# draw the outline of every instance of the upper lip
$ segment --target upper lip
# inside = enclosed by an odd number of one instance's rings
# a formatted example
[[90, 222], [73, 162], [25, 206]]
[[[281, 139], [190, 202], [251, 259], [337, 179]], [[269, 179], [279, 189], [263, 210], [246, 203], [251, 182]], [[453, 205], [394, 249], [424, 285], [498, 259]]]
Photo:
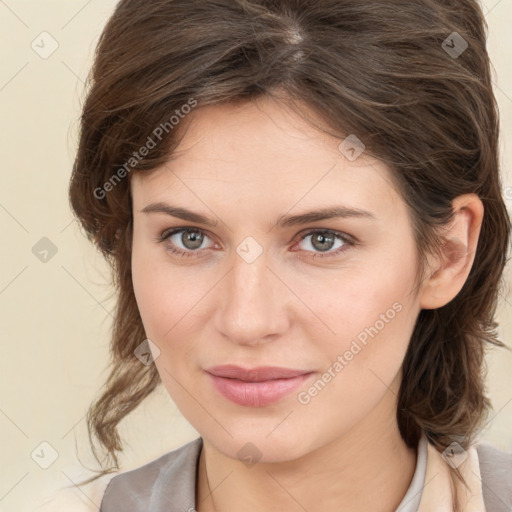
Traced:
[[252, 368], [245, 368], [235, 365], [221, 365], [206, 369], [207, 372], [215, 376], [227, 378], [237, 379], [248, 382], [260, 382], [277, 379], [291, 378], [310, 373], [310, 371], [306, 370], [295, 369], [280, 367], [265, 366]]

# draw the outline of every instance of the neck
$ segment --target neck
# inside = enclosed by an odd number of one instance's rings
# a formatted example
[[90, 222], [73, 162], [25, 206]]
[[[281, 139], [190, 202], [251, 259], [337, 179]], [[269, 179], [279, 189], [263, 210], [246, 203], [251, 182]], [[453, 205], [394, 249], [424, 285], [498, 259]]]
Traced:
[[416, 464], [416, 452], [408, 447], [401, 438], [396, 420], [396, 409], [389, 408], [389, 403], [381, 407], [347, 433], [322, 447], [297, 459], [276, 463], [260, 463], [248, 468], [241, 461], [225, 456], [203, 438], [203, 448], [200, 456], [196, 496], [196, 508], [198, 512], [226, 512], [234, 510], [243, 510], [247, 512], [259, 512], [317, 510], [320, 503], [323, 512], [339, 512], [341, 503], [346, 504], [351, 512], [376, 511], [388, 512], [397, 508], [410, 485]]

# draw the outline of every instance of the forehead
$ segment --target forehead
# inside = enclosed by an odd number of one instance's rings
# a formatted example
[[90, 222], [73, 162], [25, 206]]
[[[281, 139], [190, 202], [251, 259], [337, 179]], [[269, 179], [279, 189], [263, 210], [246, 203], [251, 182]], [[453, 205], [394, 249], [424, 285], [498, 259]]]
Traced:
[[[339, 148], [344, 139], [334, 137], [320, 130], [285, 105], [269, 98], [261, 98], [256, 101], [199, 107], [189, 114], [182, 123], [183, 137], [178, 147], [166, 164], [148, 173], [138, 172], [131, 176], [134, 203], [141, 208], [148, 200], [161, 201], [178, 196], [198, 206], [207, 201], [226, 201], [230, 203], [267, 209], [317, 206], [321, 204], [343, 204], [364, 208], [372, 207], [383, 212], [402, 200], [394, 187], [389, 169], [381, 162], [363, 153], [354, 161], [350, 161]], [[312, 118], [322, 126], [322, 121], [305, 104], [302, 110], [308, 119]]]

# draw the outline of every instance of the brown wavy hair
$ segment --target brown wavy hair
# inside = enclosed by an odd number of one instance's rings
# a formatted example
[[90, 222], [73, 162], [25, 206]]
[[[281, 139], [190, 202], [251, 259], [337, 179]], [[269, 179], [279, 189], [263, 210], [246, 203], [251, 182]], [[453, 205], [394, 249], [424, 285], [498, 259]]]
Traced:
[[[452, 219], [452, 199], [469, 192], [479, 195], [485, 211], [474, 263], [461, 292], [442, 308], [420, 311], [403, 365], [403, 378], [399, 392], [397, 418], [402, 437], [409, 447], [416, 447], [422, 431], [440, 452], [455, 440], [466, 449], [481, 429], [492, 404], [485, 394], [485, 348], [490, 345], [505, 346], [497, 337], [494, 317], [508, 251], [511, 226], [504, 201], [499, 172], [499, 114], [492, 86], [491, 65], [486, 48], [487, 24], [477, 0], [395, 0], [391, 2], [356, 0], [121, 0], [104, 28], [97, 46], [81, 118], [79, 144], [70, 185], [70, 203], [85, 232], [109, 262], [118, 299], [113, 322], [111, 345], [112, 369], [103, 390], [88, 412], [88, 426], [92, 449], [105, 474], [119, 468], [117, 455], [123, 448], [116, 426], [146, 398], [160, 382], [155, 365], [144, 366], [134, 355], [134, 349], [146, 338], [132, 287], [131, 266], [132, 218], [129, 178], [132, 172], [147, 172], [170, 159], [181, 137], [168, 121], [173, 114], [182, 114], [192, 98], [199, 106], [250, 100], [266, 94], [287, 102], [302, 116], [301, 103], [312, 107], [326, 123], [318, 128], [339, 138], [354, 134], [365, 143], [367, 153], [388, 165], [410, 212], [422, 271], [428, 251], [438, 250], [443, 240], [439, 230]], [[155, 129], [165, 126], [160, 139], [144, 158], [133, 157], [151, 138], [156, 142]], [[467, 42], [467, 48], [459, 56], [448, 53], [455, 46], [454, 36]], [[102, 447], [102, 457], [94, 445]]]

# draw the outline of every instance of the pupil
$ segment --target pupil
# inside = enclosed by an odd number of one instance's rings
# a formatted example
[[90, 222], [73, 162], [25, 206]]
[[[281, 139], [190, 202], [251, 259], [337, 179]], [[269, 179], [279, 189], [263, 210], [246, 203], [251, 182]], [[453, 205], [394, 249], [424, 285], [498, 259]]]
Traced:
[[182, 241], [186, 247], [190, 248], [191, 249], [195, 249], [201, 246], [202, 240], [202, 235], [198, 235], [198, 233], [193, 231], [189, 231], [184, 233], [182, 237]]
[[[324, 234], [320, 234], [313, 238], [313, 244], [317, 249], [322, 250], [327, 250], [331, 248], [332, 247], [333, 237], [331, 236], [327, 236]], [[317, 240], [319, 240], [321, 245], [322, 244], [328, 243], [326, 244], [330, 247], [327, 247], [324, 245], [317, 246]]]

